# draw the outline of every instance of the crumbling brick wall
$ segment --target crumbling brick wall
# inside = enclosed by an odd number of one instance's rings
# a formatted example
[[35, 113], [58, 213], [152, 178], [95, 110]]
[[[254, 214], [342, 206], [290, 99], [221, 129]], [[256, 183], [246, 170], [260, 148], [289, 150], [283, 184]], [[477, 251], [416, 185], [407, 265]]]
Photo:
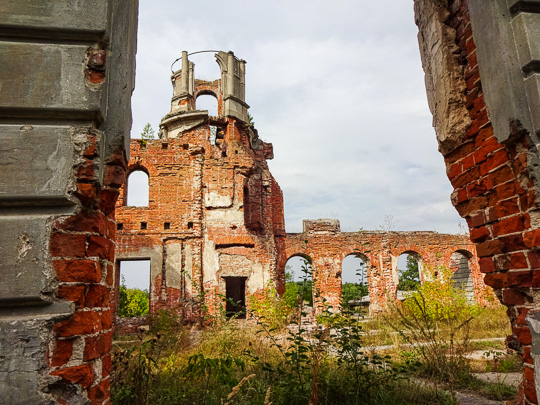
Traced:
[[360, 254], [367, 259], [367, 279], [370, 301], [370, 312], [375, 313], [385, 308], [389, 296], [395, 296], [399, 280], [397, 266], [399, 256], [404, 253], [415, 254], [419, 259], [420, 276], [423, 281], [426, 277], [429, 269], [434, 271], [441, 266], [452, 269], [452, 255], [456, 252], [470, 255], [469, 266], [476, 302], [485, 303], [486, 297], [486, 287], [479, 269], [475, 246], [467, 236], [459, 235], [441, 234], [434, 232], [390, 232], [378, 231], [340, 232], [339, 220], [304, 220], [304, 233], [286, 235], [286, 259], [299, 255], [308, 258], [312, 265], [313, 277], [316, 281], [314, 286], [320, 293], [319, 300], [325, 299], [326, 303], [336, 308], [340, 307], [342, 265], [344, 258], [352, 254]]
[[[222, 84], [222, 78], [210, 83], [193, 79], [193, 66], [184, 52], [181, 69], [172, 76], [176, 83], [170, 113], [163, 118], [160, 130], [161, 139], [145, 141], [132, 140], [129, 171], [144, 170], [149, 176], [149, 207], [126, 207], [126, 187], [123, 188], [117, 206], [116, 218], [119, 225], [117, 260], [141, 258], [151, 260], [150, 302], [152, 310], [163, 307], [178, 309], [189, 320], [200, 316], [200, 305], [204, 304], [212, 312], [221, 301], [217, 296], [226, 294], [226, 277], [246, 277], [246, 297], [261, 290], [269, 283], [283, 290], [283, 277], [278, 274], [278, 262], [283, 260], [279, 251], [284, 239], [283, 199], [281, 190], [269, 171], [266, 160], [273, 158], [272, 145], [262, 142], [247, 118], [247, 112], [236, 114], [245, 107], [241, 99], [235, 98], [237, 104], [231, 106], [226, 94], [232, 91]], [[220, 113], [229, 108], [229, 116], [209, 117], [207, 112], [196, 110], [195, 101], [197, 94], [210, 92], [218, 98]], [[236, 63], [235, 73], [242, 72], [243, 61], [237, 59], [230, 53], [219, 52], [216, 56], [219, 61], [228, 60], [228, 69]], [[241, 83], [243, 79], [236, 74], [232, 79]], [[140, 229], [144, 221], [146, 229]]]
[[485, 275], [485, 283], [493, 287], [501, 302], [507, 306], [513, 333], [507, 340], [509, 346], [522, 354], [525, 366], [520, 400], [526, 403], [538, 403], [536, 392], [540, 378], [534, 371], [539, 351], [534, 342], [538, 340], [538, 292], [540, 269], [538, 218], [538, 140], [539, 120], [538, 51], [540, 36], [537, 29], [539, 10], [536, 2], [521, 1], [433, 0], [415, 0], [415, 8], [423, 66], [426, 73], [426, 85], [440, 150], [444, 157], [448, 176], [454, 188], [452, 201], [459, 213], [467, 220], [472, 241], [476, 243], [480, 269]]

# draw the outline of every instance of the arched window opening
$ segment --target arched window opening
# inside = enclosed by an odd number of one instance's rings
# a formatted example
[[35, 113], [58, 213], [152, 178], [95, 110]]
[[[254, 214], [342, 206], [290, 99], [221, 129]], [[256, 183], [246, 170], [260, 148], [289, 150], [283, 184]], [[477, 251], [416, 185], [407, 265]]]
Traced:
[[118, 300], [118, 316], [126, 318], [141, 316], [149, 312], [150, 296], [150, 260], [119, 260], [120, 273], [119, 288], [117, 296]]
[[342, 283], [342, 291], [341, 300], [344, 308], [353, 309], [357, 312], [368, 312], [369, 306], [369, 290], [367, 280], [367, 268], [369, 264], [369, 259], [364, 255], [356, 252], [345, 257], [342, 263], [342, 271], [341, 275]]
[[126, 206], [149, 206], [149, 177], [144, 171], [140, 170], [135, 170], [129, 175], [126, 183], [127, 191]]
[[196, 99], [196, 110], [207, 110], [210, 116], [218, 116], [218, 103], [217, 99], [214, 95], [206, 94], [200, 94]]
[[456, 251], [451, 255], [450, 264], [450, 268], [452, 272], [451, 281], [452, 281], [452, 285], [455, 290], [463, 292], [469, 301], [474, 301], [474, 290], [472, 280], [472, 275], [470, 270], [469, 261], [471, 256], [469, 252]]
[[416, 291], [421, 284], [420, 271], [420, 255], [413, 252], [405, 252], [399, 256], [397, 266], [399, 281], [397, 291], [398, 299], [403, 299], [410, 294], [406, 292]]
[[292, 257], [287, 260], [285, 268], [285, 273], [286, 289], [284, 297], [289, 305], [293, 307], [299, 306], [303, 300], [304, 304], [313, 307], [313, 293], [312, 272], [311, 261], [308, 256], [298, 255]]

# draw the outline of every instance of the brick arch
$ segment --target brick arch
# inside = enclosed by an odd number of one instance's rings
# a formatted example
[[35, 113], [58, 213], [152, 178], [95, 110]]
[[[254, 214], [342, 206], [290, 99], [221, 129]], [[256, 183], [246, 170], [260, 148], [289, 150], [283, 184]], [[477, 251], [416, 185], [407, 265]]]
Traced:
[[420, 281], [422, 284], [425, 280], [424, 263], [425, 263], [422, 254], [414, 250], [409, 249], [401, 252], [396, 258], [395, 263], [395, 268], [393, 267], [394, 276], [396, 277], [396, 292], [397, 290], [397, 285], [399, 282], [399, 272], [397, 267], [399, 258], [403, 255], [413, 256], [418, 264], [418, 269]]
[[287, 256], [286, 262], [285, 263], [289, 261], [292, 258], [296, 257], [300, 257], [306, 259], [312, 266], [312, 258], [308, 254], [301, 252], [296, 252], [298, 253], [294, 253], [291, 255]]
[[[475, 247], [466, 236], [441, 234], [433, 232], [383, 232], [379, 231], [339, 232], [339, 224], [333, 229], [320, 221], [310, 221], [305, 232], [296, 234], [287, 234], [284, 243], [285, 257], [290, 257], [295, 254], [307, 254], [313, 259], [312, 267], [317, 277], [318, 288], [326, 293], [325, 298], [335, 308], [339, 307], [339, 301], [341, 294], [341, 271], [344, 258], [350, 254], [361, 253], [366, 256], [369, 261], [368, 270], [368, 284], [371, 303], [374, 312], [381, 310], [385, 307], [388, 295], [397, 290], [397, 259], [402, 252], [415, 252], [422, 257], [422, 266], [441, 266], [449, 262], [452, 252], [462, 249], [472, 252], [476, 252]], [[477, 275], [474, 288], [485, 288], [479, 271], [475, 270]]]

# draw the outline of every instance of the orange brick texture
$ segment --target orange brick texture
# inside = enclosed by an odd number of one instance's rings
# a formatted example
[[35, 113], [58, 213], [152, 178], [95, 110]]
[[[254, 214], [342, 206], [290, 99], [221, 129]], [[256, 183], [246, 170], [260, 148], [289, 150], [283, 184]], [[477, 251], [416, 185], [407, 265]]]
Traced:
[[[122, 230], [118, 231], [118, 260], [133, 259], [151, 259], [150, 299], [152, 312], [159, 308], [177, 309], [187, 320], [200, 320], [202, 305], [212, 312], [221, 301], [218, 297], [225, 294], [225, 277], [246, 277], [246, 295], [262, 290], [270, 282], [283, 290], [283, 276], [278, 275], [278, 260], [283, 260], [280, 252], [285, 236], [283, 213], [283, 198], [280, 188], [268, 170], [266, 159], [272, 157], [271, 145], [260, 141], [253, 145], [254, 133], [251, 127], [235, 118], [210, 118], [207, 122], [185, 132], [178, 138], [131, 142], [131, 158], [128, 171], [142, 170], [149, 175], [149, 203], [147, 207], [126, 206], [126, 193], [129, 183], [121, 191], [117, 204], [116, 219]], [[214, 145], [210, 140], [210, 125], [217, 127], [222, 136]], [[141, 229], [141, 223], [146, 223], [146, 229]], [[118, 287], [119, 278], [117, 273], [116, 282]]]
[[[115, 203], [125, 176], [126, 160], [122, 149], [112, 155], [105, 168], [104, 178], [101, 182], [96, 169], [100, 151], [98, 146], [100, 134], [96, 131], [89, 129], [84, 140], [79, 141], [79, 158], [74, 195], [79, 201], [77, 212], [72, 216], [64, 217], [53, 224], [49, 248], [58, 283], [56, 298], [72, 302], [76, 311], [73, 315], [53, 326], [48, 359], [51, 375], [60, 377], [60, 384], [75, 384], [86, 393], [92, 404], [101, 404], [109, 401], [111, 359], [113, 310], [111, 306], [114, 272], [114, 256], [116, 224], [114, 220]], [[59, 403], [69, 403], [67, 388], [53, 395]]]
[[397, 260], [401, 254], [408, 253], [420, 258], [420, 273], [422, 280], [426, 279], [428, 269], [435, 271], [441, 265], [456, 271], [451, 259], [453, 253], [458, 252], [470, 257], [469, 266], [476, 301], [480, 303], [485, 303], [487, 291], [478, 264], [475, 245], [465, 236], [457, 235], [440, 234], [433, 232], [386, 232], [376, 231], [346, 232], [319, 230], [316, 225], [302, 234], [287, 234], [286, 245], [286, 259], [296, 256], [307, 258], [311, 262], [315, 284], [314, 288], [320, 292], [319, 305], [323, 299], [334, 308], [340, 308], [342, 262], [347, 255], [360, 254], [367, 260], [367, 278], [370, 300], [370, 312], [375, 313], [385, 308], [388, 297], [396, 294], [398, 281]]
[[480, 269], [485, 275], [485, 283], [493, 287], [502, 304], [507, 305], [513, 333], [507, 340], [509, 346], [522, 354], [525, 365], [524, 380], [522, 386], [523, 401], [527, 403], [537, 403], [532, 370], [533, 364], [530, 354], [531, 335], [525, 320], [526, 313], [537, 305], [534, 301], [535, 292], [540, 285], [540, 255], [537, 250], [540, 245], [540, 231], [531, 225], [531, 214], [538, 204], [537, 193], [528, 165], [528, 152], [534, 148], [527, 135], [515, 129], [508, 141], [502, 144], [496, 140], [483, 96], [481, 79], [476, 58], [476, 51], [466, 0], [450, 0], [449, 7], [450, 15], [446, 23], [457, 31], [456, 42], [464, 68], [466, 87], [467, 109], [472, 122], [462, 143], [453, 150], [444, 155], [448, 176], [455, 190], [452, 196], [452, 201], [461, 216], [466, 219], [470, 229], [471, 240], [476, 243]]

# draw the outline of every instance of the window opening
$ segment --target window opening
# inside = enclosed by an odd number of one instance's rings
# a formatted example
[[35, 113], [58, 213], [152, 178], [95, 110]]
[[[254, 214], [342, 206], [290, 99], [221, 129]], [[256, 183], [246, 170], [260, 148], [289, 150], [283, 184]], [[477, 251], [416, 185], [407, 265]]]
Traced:
[[120, 273], [119, 288], [117, 296], [118, 300], [118, 315], [125, 318], [141, 316], [148, 313], [150, 300], [150, 260], [121, 260], [119, 263]]
[[129, 174], [126, 185], [127, 189], [127, 195], [126, 206], [149, 206], [149, 177], [144, 171], [140, 170], [136, 170]]
[[164, 229], [168, 230], [169, 228], [170, 230], [170, 224], [169, 222], [165, 222], [164, 225]]
[[189, 229], [193, 229], [193, 222], [188, 222], [187, 227]]
[[232, 317], [234, 316], [239, 319], [246, 319], [245, 292], [245, 287], [246, 277], [224, 277], [226, 285], [226, 313], [227, 317]]
[[470, 269], [469, 260], [470, 260], [468, 256], [462, 252], [456, 251], [451, 255], [450, 266], [452, 273], [451, 279], [453, 288], [465, 294], [467, 300], [474, 301], [474, 290], [472, 280], [472, 275]]
[[369, 291], [367, 279], [367, 266], [369, 262], [366, 256], [360, 253], [355, 253], [345, 257], [342, 263], [342, 271], [341, 275], [342, 287], [342, 293], [341, 297], [343, 306], [350, 309], [354, 309], [356, 312], [367, 313], [369, 309]]
[[212, 95], [208, 94], [200, 94], [196, 99], [196, 110], [204, 110], [208, 111], [208, 115], [216, 117], [219, 116], [218, 111], [218, 101], [216, 97]]
[[162, 149], [168, 149], [168, 143], [162, 143]]
[[123, 230], [123, 223], [117, 223], [117, 230]]
[[313, 307], [313, 292], [312, 269], [309, 257], [299, 256], [293, 256], [287, 260], [285, 267], [285, 277], [286, 287], [285, 298], [290, 307], [298, 307], [303, 300], [305, 306]]
[[412, 293], [410, 292], [417, 290], [421, 284], [419, 255], [415, 253], [404, 253], [399, 256], [397, 266], [399, 281], [397, 291], [398, 299], [403, 300]]
[[216, 143], [217, 127], [212, 125], [210, 125], [210, 131], [209, 140], [211, 145], [215, 145]]
[[147, 222], [141, 222], [141, 230], [146, 230], [147, 228]]

